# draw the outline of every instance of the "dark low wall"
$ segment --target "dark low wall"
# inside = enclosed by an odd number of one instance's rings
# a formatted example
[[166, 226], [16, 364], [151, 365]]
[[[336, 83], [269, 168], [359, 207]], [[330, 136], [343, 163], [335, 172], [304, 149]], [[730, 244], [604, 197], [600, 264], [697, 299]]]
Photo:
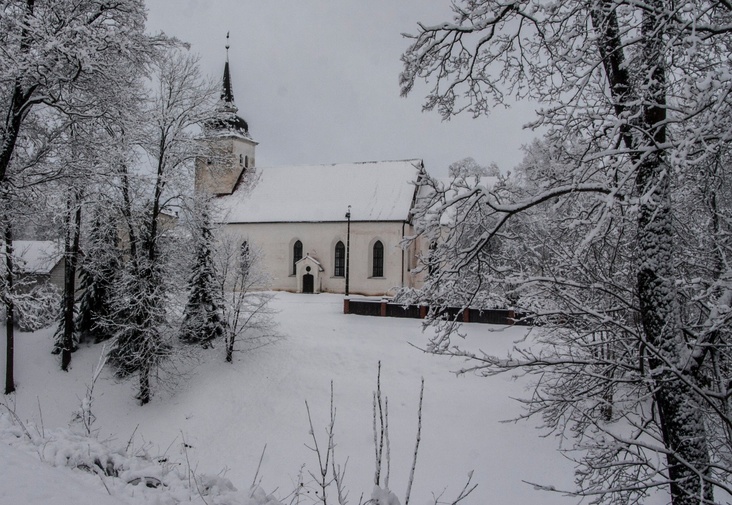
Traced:
[[[346, 298], [344, 302], [344, 314], [355, 314], [359, 315], [393, 317], [412, 318], [425, 318], [430, 310], [428, 306], [404, 305], [387, 301], [350, 299]], [[516, 321], [522, 318], [524, 314], [509, 310], [482, 310], [470, 308], [465, 309], [453, 307], [449, 307], [441, 310], [441, 314], [450, 319], [465, 322], [505, 325], [530, 325], [528, 321], [524, 320]]]

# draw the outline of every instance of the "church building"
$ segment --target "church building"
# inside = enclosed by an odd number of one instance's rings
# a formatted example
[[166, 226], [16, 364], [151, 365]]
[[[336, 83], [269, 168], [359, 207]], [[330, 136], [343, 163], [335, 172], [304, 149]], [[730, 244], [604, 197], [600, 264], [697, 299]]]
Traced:
[[212, 195], [225, 234], [234, 239], [244, 252], [254, 248], [260, 253], [260, 267], [268, 273], [271, 289], [305, 293], [325, 292], [385, 296], [402, 287], [419, 287], [422, 275], [416, 272], [421, 247], [415, 244], [403, 248], [403, 238], [414, 234], [411, 213], [417, 196], [415, 183], [424, 172], [423, 162], [418, 159], [340, 164], [289, 166], [260, 168], [256, 166], [256, 143], [250, 134], [247, 122], [237, 115], [238, 109], [234, 102], [228, 60], [224, 67], [223, 87], [216, 120], [206, 124], [205, 137], [217, 155], [211, 158], [196, 160], [195, 190]]

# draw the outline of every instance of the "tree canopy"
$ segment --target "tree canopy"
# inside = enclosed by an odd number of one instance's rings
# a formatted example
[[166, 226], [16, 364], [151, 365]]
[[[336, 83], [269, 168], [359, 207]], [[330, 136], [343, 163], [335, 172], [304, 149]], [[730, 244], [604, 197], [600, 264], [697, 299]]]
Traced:
[[[432, 190], [420, 213], [423, 223], [440, 223], [432, 215], [456, 206], [472, 211], [452, 214], [458, 218], [444, 231], [439, 276], [428, 284], [427, 296], [439, 294], [440, 279], [461, 279], [461, 272], [481, 269], [480, 282], [465, 286], [468, 300], [482, 286], [501, 286], [509, 300], [532, 300], [534, 313], [547, 326], [541, 349], [523, 350], [507, 360], [471, 354], [476, 370], [488, 375], [510, 369], [547, 374], [529, 410], [544, 415], [550, 428], [574, 432], [575, 448], [582, 448], [577, 494], [596, 496], [598, 502], [638, 503], [652, 488], [668, 486], [674, 504], [714, 503], [714, 487], [729, 491], [730, 427], [728, 387], [730, 272], [728, 260], [730, 213], [723, 196], [729, 193], [728, 145], [732, 75], [728, 56], [732, 41], [732, 7], [724, 1], [644, 2], [605, 0], [564, 2], [469, 0], [453, 2], [454, 20], [420, 27], [403, 56], [402, 93], [409, 94], [422, 79], [429, 83], [424, 107], [447, 118], [463, 112], [482, 116], [509, 97], [535, 99], [540, 105], [534, 124], [546, 127], [544, 154], [523, 165], [524, 187], [474, 185], [454, 195], [426, 179]], [[433, 342], [433, 351], [461, 354], [450, 344], [449, 331]], [[458, 224], [462, 216], [478, 216], [477, 225], [468, 229]]]

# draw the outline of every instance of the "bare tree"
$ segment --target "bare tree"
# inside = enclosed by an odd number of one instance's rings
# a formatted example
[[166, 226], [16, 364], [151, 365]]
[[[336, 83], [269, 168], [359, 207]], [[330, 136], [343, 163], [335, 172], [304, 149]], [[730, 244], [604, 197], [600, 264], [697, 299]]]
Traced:
[[149, 39], [144, 33], [145, 11], [141, 0], [89, 1], [64, 1], [8, 0], [1, 3], [4, 16], [0, 19], [3, 47], [7, 48], [0, 57], [0, 105], [4, 112], [5, 120], [1, 131], [2, 141], [0, 148], [0, 185], [4, 185], [8, 176], [12, 159], [30, 112], [37, 107], [50, 106], [70, 113], [75, 96], [79, 93], [90, 93], [102, 84], [112, 89], [116, 88], [115, 71], [122, 59], [133, 60], [149, 53]]
[[[728, 366], [729, 290], [727, 266], [706, 271], [704, 277], [691, 281], [684, 248], [699, 235], [679, 224], [680, 202], [700, 206], [702, 201], [688, 183], [710, 189], [719, 185], [725, 165], [711, 162], [724, 158], [730, 125], [729, 80], [726, 56], [732, 41], [729, 4], [715, 1], [678, 4], [664, 1], [651, 4], [618, 1], [535, 3], [483, 1], [454, 2], [455, 21], [421, 28], [403, 57], [402, 92], [408, 94], [419, 78], [433, 81], [424, 106], [448, 117], [464, 111], [477, 115], [486, 114], [508, 95], [539, 100], [544, 105], [535, 124], [546, 126], [550, 145], [576, 144], [561, 170], [544, 179], [530, 194], [506, 194], [480, 186], [444, 203], [441, 209], [468, 202], [489, 218], [482, 232], [446, 240], [464, 240], [456, 255], [442, 257], [448, 271], [468, 269], [497, 236], [514, 236], [512, 226], [529, 213], [559, 205], [570, 250], [560, 251], [559, 235], [549, 236], [551, 271], [543, 277], [532, 269], [521, 276], [521, 260], [512, 263], [518, 273], [512, 280], [532, 294], [560, 293], [559, 304], [543, 318], [556, 324], [542, 350], [526, 350], [506, 359], [462, 353], [451, 346], [447, 334], [432, 347], [438, 352], [462, 354], [474, 361], [473, 369], [488, 374], [514, 368], [555, 374], [549, 390], [567, 392], [553, 399], [537, 392], [533, 412], [545, 414], [559, 430], [569, 421], [579, 447], [586, 447], [577, 492], [604, 501], [638, 502], [653, 487], [668, 486], [674, 505], [714, 503], [714, 487], [729, 490], [729, 440], [718, 435], [729, 428], [727, 385], [713, 369]], [[719, 258], [726, 258], [727, 242], [719, 233], [729, 223], [714, 191], [706, 191], [706, 217], [717, 222], [714, 249]], [[606, 426], [608, 411], [597, 405], [613, 393], [615, 413], [627, 431]]]
[[164, 50], [157, 56], [151, 79], [151, 96], [143, 110], [143, 122], [136, 138], [145, 156], [150, 162], [153, 175], [151, 179], [152, 195], [145, 193], [135, 195], [131, 177], [137, 175], [141, 181], [149, 177], [146, 173], [132, 174], [127, 165], [122, 163], [120, 174], [123, 201], [122, 208], [127, 230], [130, 257], [123, 276], [116, 288], [117, 310], [111, 319], [117, 330], [117, 337], [110, 351], [110, 362], [115, 365], [122, 375], [137, 373], [140, 385], [138, 397], [143, 405], [151, 399], [151, 378], [157, 366], [171, 354], [173, 330], [168, 315], [171, 281], [176, 278], [171, 271], [174, 252], [164, 248], [167, 237], [172, 233], [173, 225], [165, 225], [169, 218], [171, 206], [180, 202], [190, 184], [190, 168], [194, 159], [205, 153], [205, 145], [194, 141], [201, 125], [212, 116], [215, 93], [212, 83], [201, 77], [196, 57], [178, 48]]
[[[141, 0], [103, 1], [73, 1], [9, 0], [2, 2], [0, 22], [0, 38], [5, 49], [0, 56], [0, 107], [4, 112], [4, 120], [0, 128], [0, 192], [10, 206], [18, 206], [30, 200], [42, 200], [50, 182], [56, 182], [75, 195], [79, 194], [75, 182], [96, 167], [88, 166], [78, 173], [83, 157], [64, 156], [70, 143], [63, 134], [79, 121], [103, 118], [109, 111], [107, 98], [115, 96], [128, 82], [119, 78], [123, 68], [142, 65], [153, 51], [154, 46], [165, 38], [149, 37], [144, 33], [145, 11]], [[67, 267], [65, 317], [62, 342], [62, 368], [69, 368], [73, 340], [74, 272], [78, 248], [72, 231], [66, 254]], [[24, 220], [16, 219], [15, 223], [6, 223], [22, 233], [25, 226]], [[72, 202], [71, 214], [77, 217], [81, 202]], [[6, 300], [19, 294], [3, 293]], [[80, 223], [79, 218], [67, 222]]]
[[275, 312], [270, 303], [273, 297], [273, 293], [265, 291], [269, 282], [268, 276], [261, 266], [262, 254], [255, 244], [222, 234], [218, 243], [217, 269], [220, 273], [220, 285], [221, 295], [224, 301], [223, 307], [224, 319], [226, 323], [225, 352], [225, 360], [231, 364], [235, 351], [249, 351], [270, 343], [280, 337], [274, 319]]

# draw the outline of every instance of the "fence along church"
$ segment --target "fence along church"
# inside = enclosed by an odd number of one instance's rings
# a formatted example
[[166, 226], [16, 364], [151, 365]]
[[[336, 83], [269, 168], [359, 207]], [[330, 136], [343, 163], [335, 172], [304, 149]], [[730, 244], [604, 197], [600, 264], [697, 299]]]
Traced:
[[[416, 198], [415, 182], [423, 171], [422, 160], [413, 160], [256, 168], [256, 143], [250, 134], [247, 122], [236, 114], [228, 58], [224, 68], [223, 85], [217, 120], [209, 123], [205, 129], [205, 135], [226, 162], [215, 162], [209, 159], [196, 159], [195, 189], [199, 192], [207, 192], [215, 197], [225, 232], [245, 247], [256, 247], [262, 254], [262, 266], [270, 276], [272, 289], [299, 292], [324, 292], [345, 293], [347, 277], [351, 294], [386, 295], [401, 287], [415, 287], [422, 281], [416, 272], [418, 247], [401, 248], [402, 237], [414, 234], [410, 213]], [[350, 231], [346, 216], [350, 205]]]

